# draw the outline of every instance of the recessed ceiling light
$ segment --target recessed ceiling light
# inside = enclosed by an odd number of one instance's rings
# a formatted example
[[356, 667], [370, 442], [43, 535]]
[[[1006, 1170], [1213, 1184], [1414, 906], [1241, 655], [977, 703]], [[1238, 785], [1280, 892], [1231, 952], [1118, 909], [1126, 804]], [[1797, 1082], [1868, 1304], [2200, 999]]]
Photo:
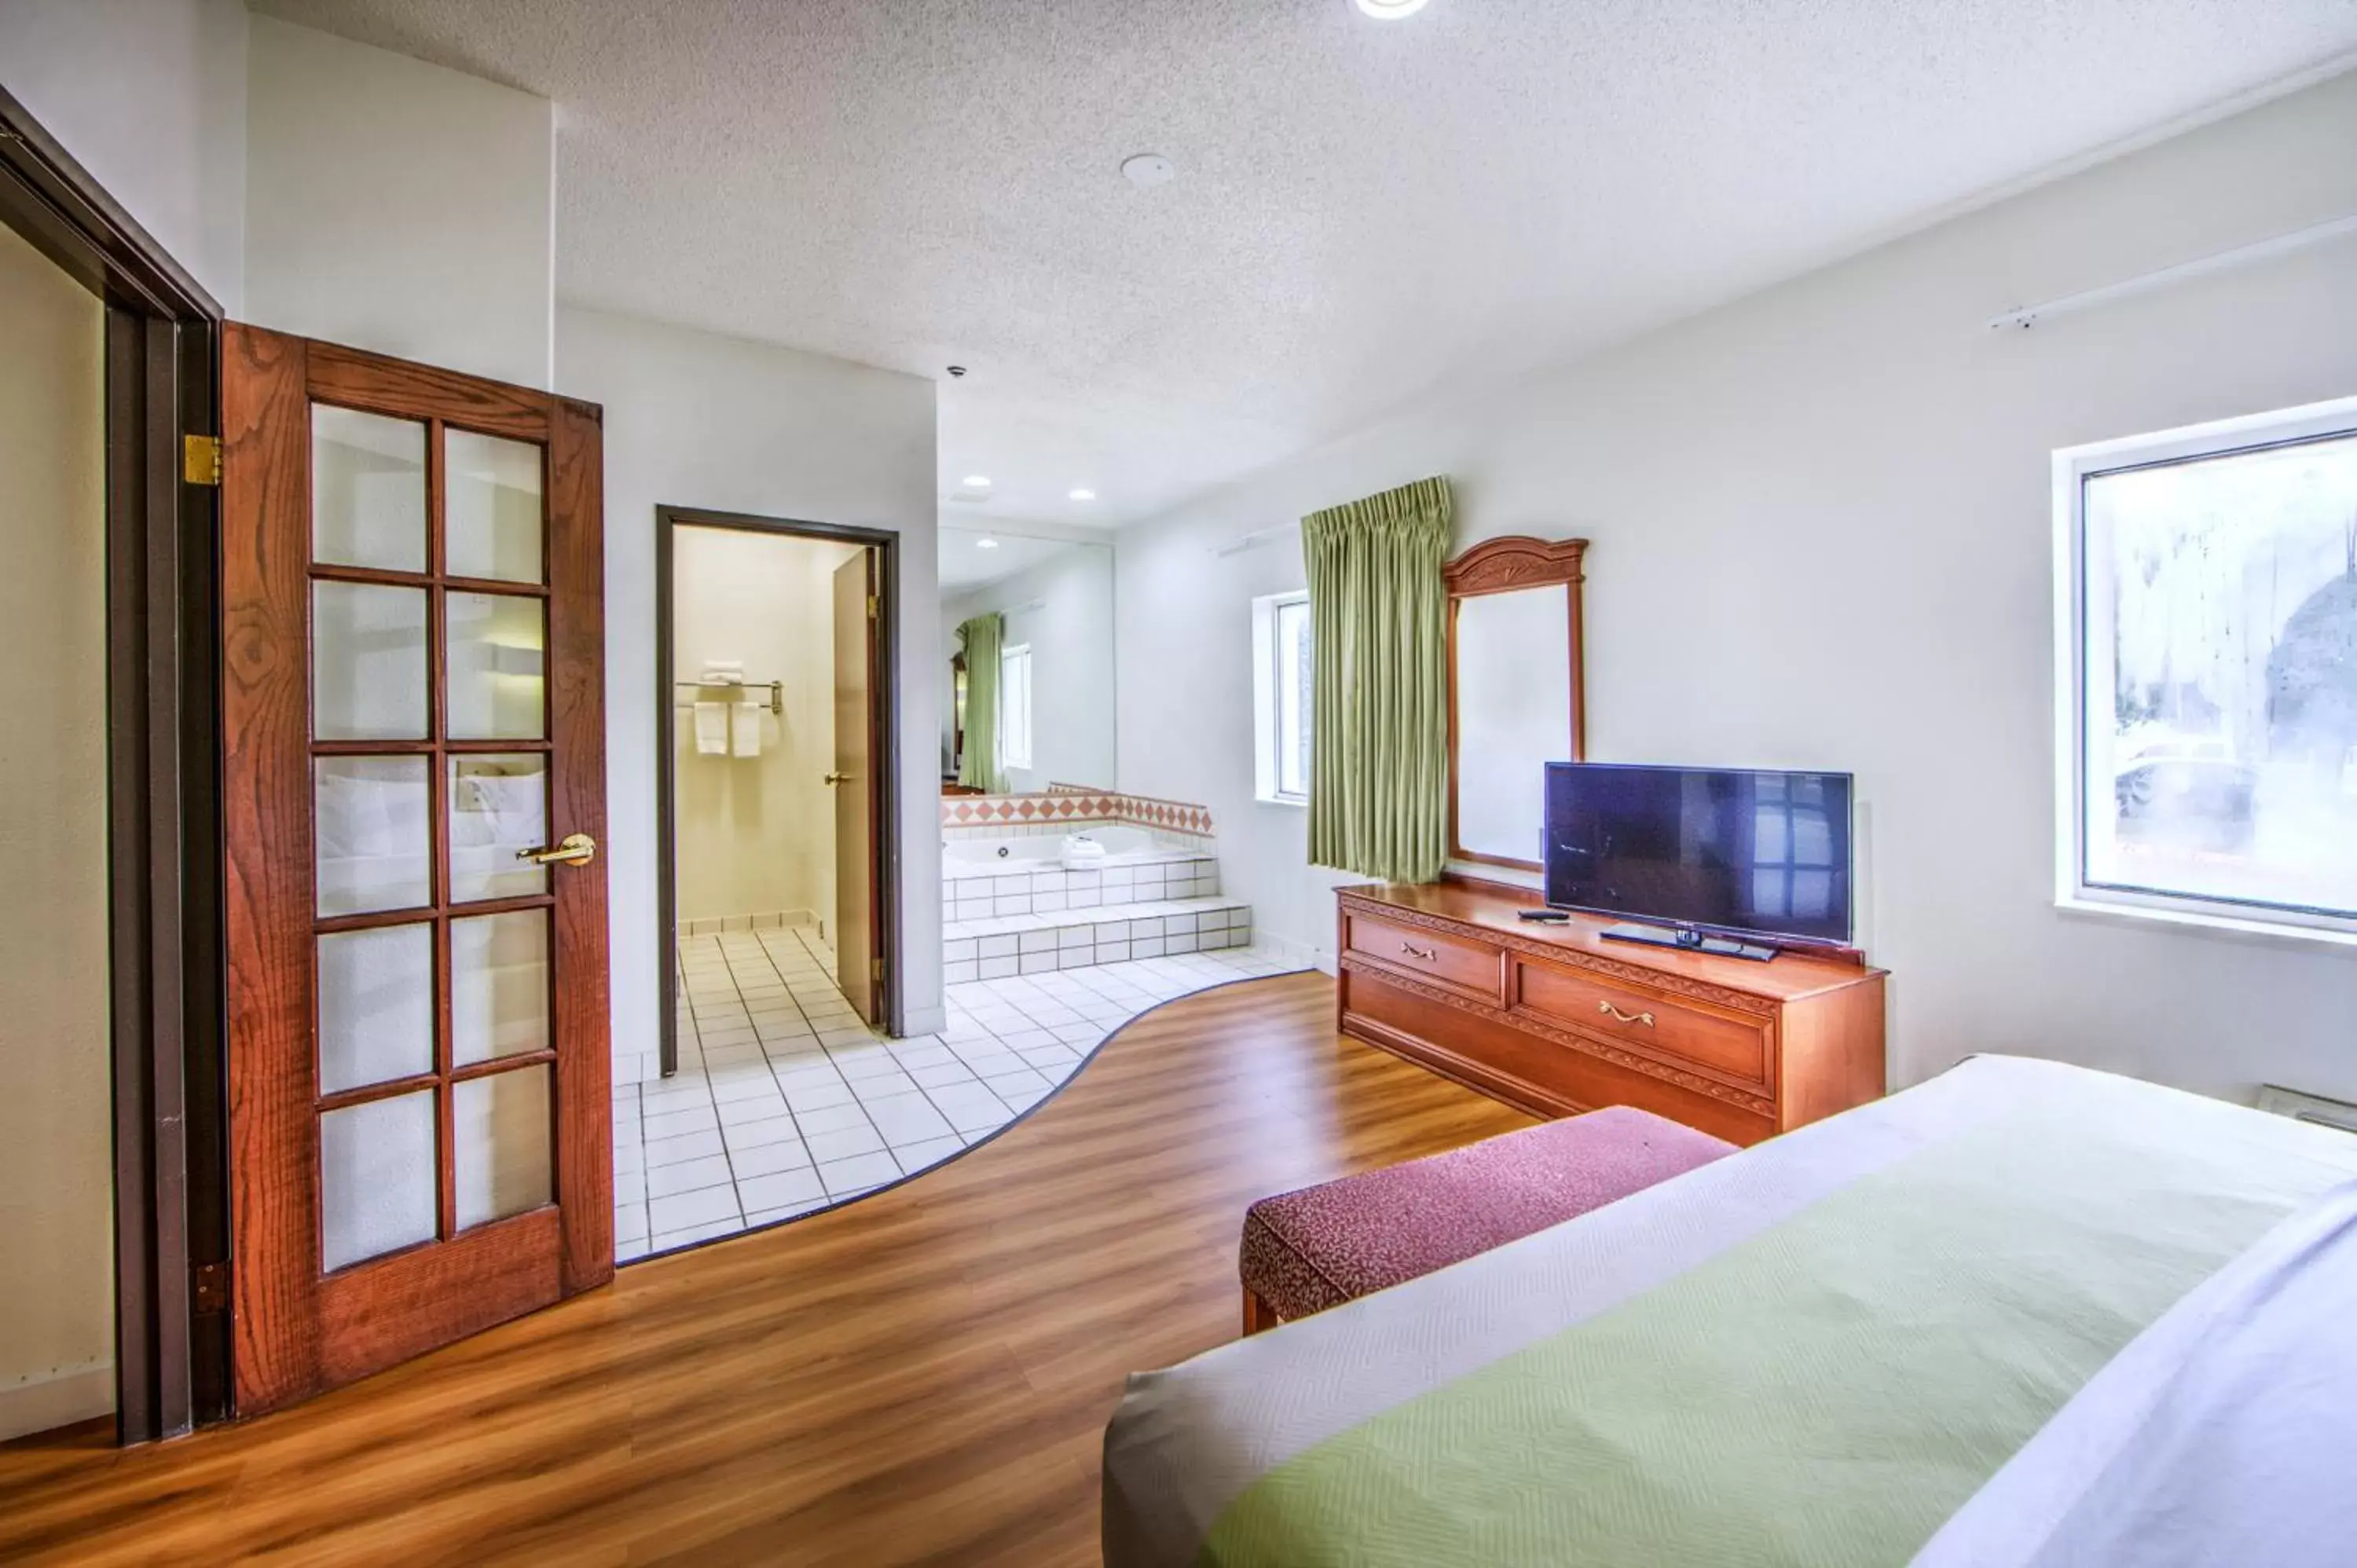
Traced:
[[999, 547], [996, 539], [985, 537], [976, 540], [976, 547], [985, 550], [994, 550]]
[[1077, 502], [1092, 501], [1097, 499], [1095, 490], [1084, 488], [1075, 488], [1069, 492], [1069, 499]]
[[1422, 9], [1427, 0], [1356, 0], [1357, 7], [1365, 15], [1378, 19], [1388, 20], [1404, 18]]
[[1125, 159], [1120, 166], [1121, 172], [1135, 187], [1145, 188], [1168, 182], [1175, 177], [1175, 167], [1167, 156], [1153, 153], [1141, 153]]
[[974, 489], [988, 489], [994, 483], [990, 477], [982, 475], [968, 475], [961, 481], [963, 486]]

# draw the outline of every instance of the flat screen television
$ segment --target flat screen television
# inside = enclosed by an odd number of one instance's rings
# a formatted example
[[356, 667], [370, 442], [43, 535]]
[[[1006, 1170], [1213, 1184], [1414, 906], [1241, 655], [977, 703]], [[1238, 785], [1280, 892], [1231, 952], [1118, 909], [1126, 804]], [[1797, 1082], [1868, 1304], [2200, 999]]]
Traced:
[[[1705, 932], [1764, 939], [1770, 944], [1846, 945], [1852, 939], [1852, 776], [1844, 773], [1755, 771], [1554, 762], [1546, 769], [1545, 899], [1550, 906], [1617, 916], [1673, 929], [1617, 929], [1609, 935], [1728, 952], [1745, 944], [1709, 942]], [[1773, 946], [1739, 956], [1772, 957]]]

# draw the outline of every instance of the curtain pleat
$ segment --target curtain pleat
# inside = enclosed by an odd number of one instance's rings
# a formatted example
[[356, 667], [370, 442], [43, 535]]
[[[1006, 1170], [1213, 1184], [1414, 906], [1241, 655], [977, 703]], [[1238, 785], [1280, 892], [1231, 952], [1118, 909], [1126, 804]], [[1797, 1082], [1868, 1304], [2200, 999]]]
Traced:
[[1442, 571], [1451, 540], [1451, 493], [1446, 478], [1435, 478], [1306, 517], [1303, 534], [1315, 641], [1309, 855], [1314, 864], [1399, 882], [1437, 881], [1446, 856], [1446, 591]]
[[992, 794], [1004, 793], [1006, 781], [999, 761], [1001, 660], [1004, 628], [1003, 615], [993, 612], [966, 620], [958, 628], [967, 663], [967, 696], [963, 749], [959, 765], [959, 783]]

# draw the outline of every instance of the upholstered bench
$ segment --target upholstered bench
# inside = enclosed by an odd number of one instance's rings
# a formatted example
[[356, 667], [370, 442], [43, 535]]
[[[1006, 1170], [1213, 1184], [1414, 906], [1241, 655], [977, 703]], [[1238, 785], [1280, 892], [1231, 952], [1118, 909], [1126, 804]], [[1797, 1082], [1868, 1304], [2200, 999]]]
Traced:
[[1638, 1109], [1612, 1107], [1491, 1138], [1456, 1150], [1263, 1199], [1249, 1208], [1239, 1252], [1247, 1335], [1409, 1280], [1565, 1221], [1737, 1151], [1734, 1144]]

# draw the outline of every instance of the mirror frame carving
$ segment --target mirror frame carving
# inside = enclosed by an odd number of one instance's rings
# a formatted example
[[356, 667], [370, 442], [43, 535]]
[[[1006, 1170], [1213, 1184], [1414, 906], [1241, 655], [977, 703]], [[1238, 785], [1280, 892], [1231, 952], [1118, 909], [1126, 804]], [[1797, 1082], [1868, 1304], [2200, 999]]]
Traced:
[[1532, 871], [1544, 870], [1540, 862], [1469, 852], [1460, 842], [1458, 813], [1458, 616], [1464, 599], [1506, 592], [1560, 585], [1566, 589], [1569, 670], [1571, 760], [1585, 760], [1585, 723], [1583, 601], [1585, 539], [1548, 541], [1521, 534], [1484, 540], [1446, 563], [1442, 570], [1448, 600], [1446, 639], [1448, 668], [1448, 852], [1450, 861]]

